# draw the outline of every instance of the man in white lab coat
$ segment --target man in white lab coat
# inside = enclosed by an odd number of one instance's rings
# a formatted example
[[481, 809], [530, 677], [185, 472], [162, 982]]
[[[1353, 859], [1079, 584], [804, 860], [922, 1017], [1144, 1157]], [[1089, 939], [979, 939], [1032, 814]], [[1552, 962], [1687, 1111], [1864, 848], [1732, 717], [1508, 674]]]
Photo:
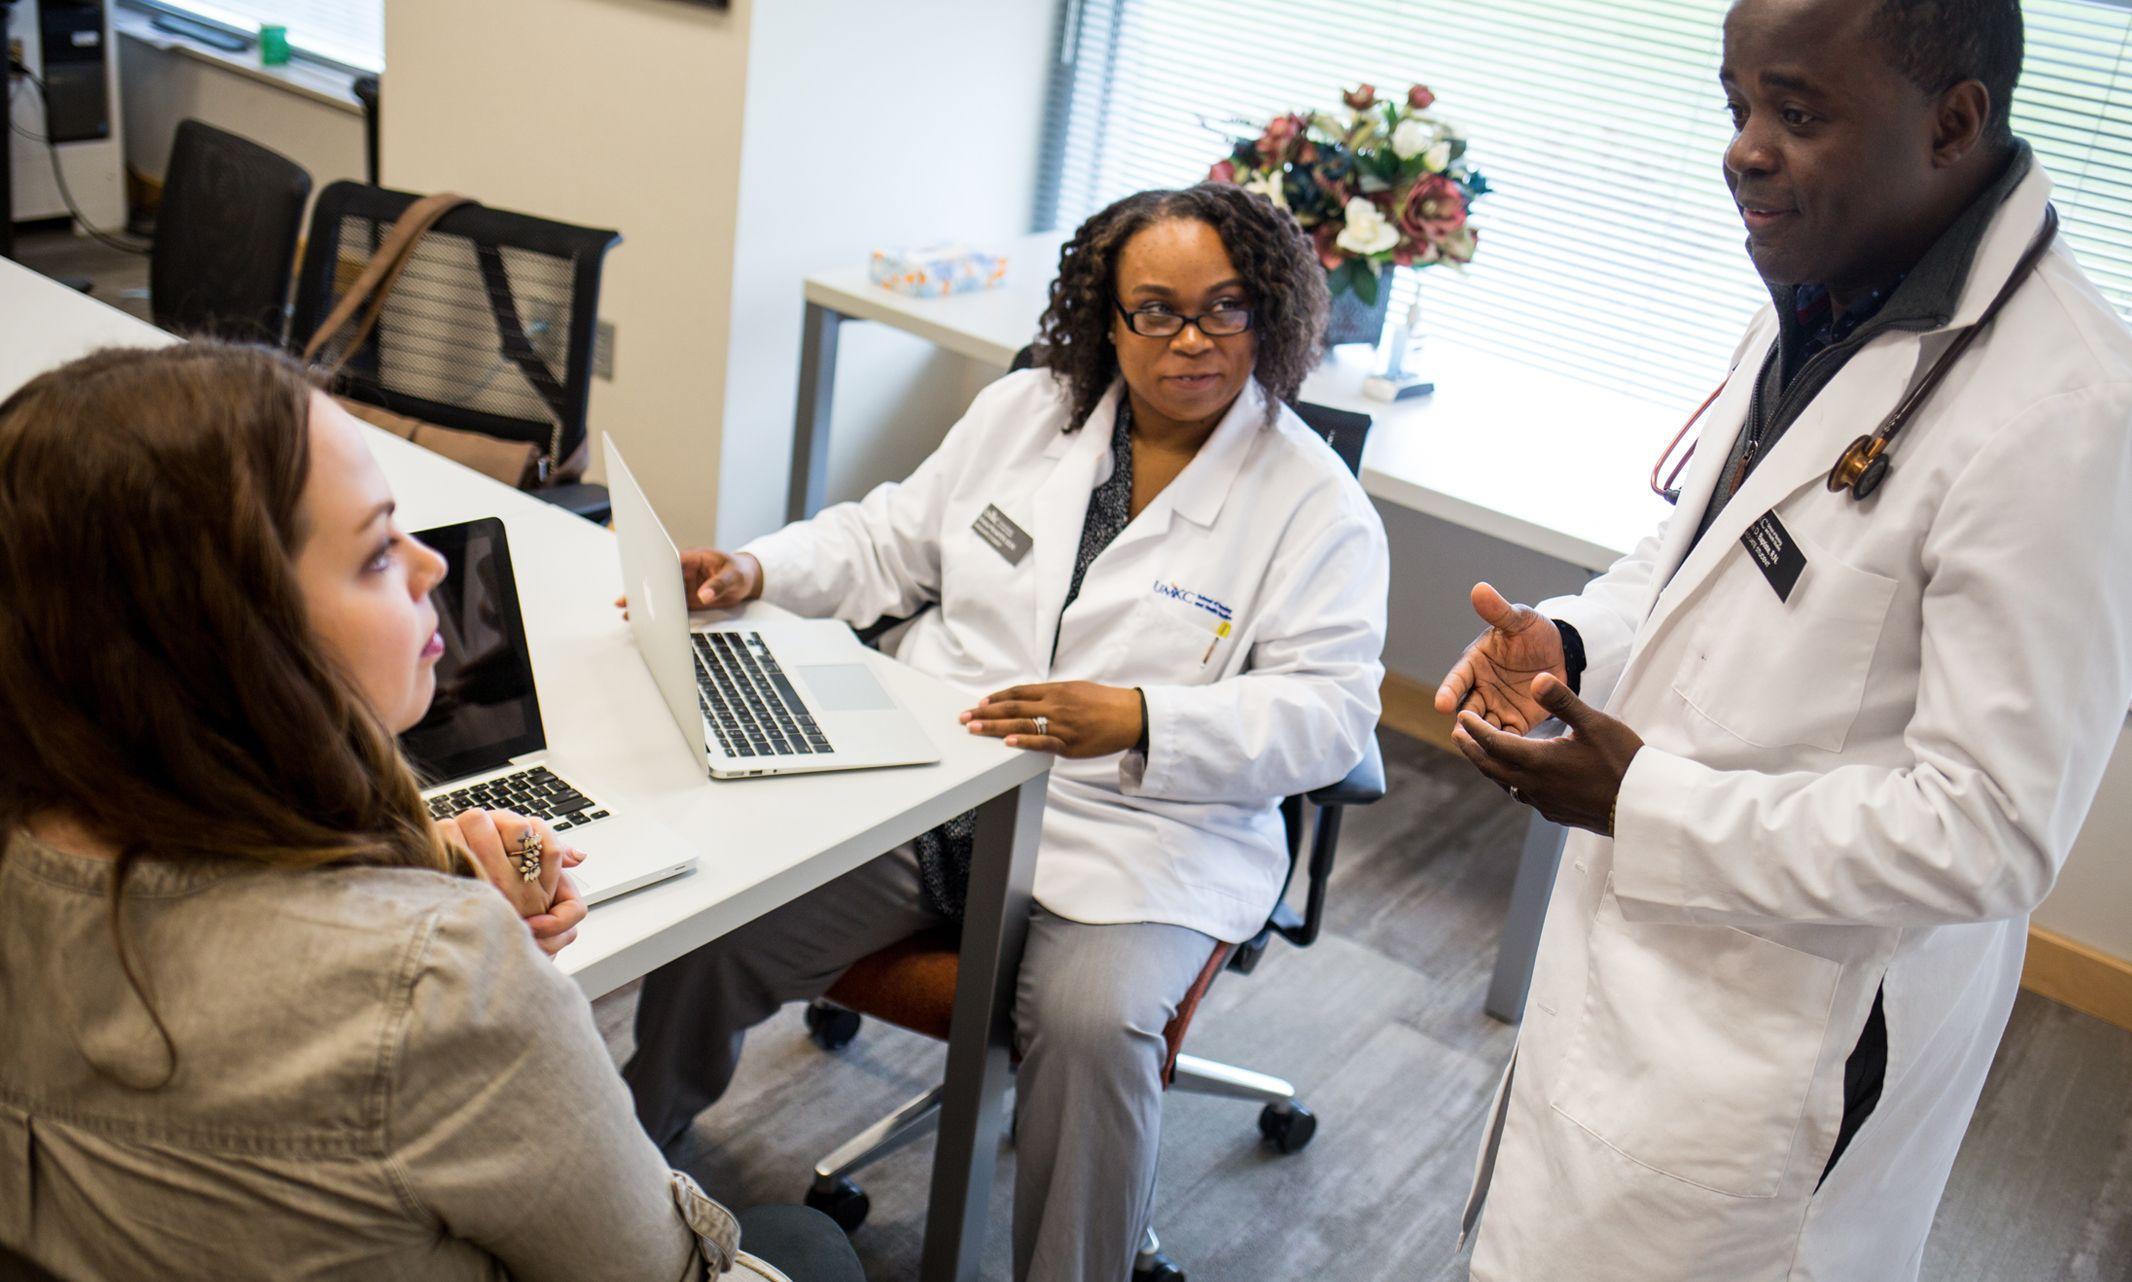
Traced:
[[[1438, 693], [1462, 750], [1491, 778], [1572, 832], [1553, 891], [1523, 1027], [1484, 1145], [1466, 1223], [1482, 1216], [1471, 1276], [1486, 1282], [1817, 1279], [1874, 1282], [1916, 1277], [1928, 1228], [2017, 992], [2029, 912], [2047, 893], [2093, 798], [2132, 691], [2132, 335], [2050, 231], [2050, 181], [2007, 123], [2023, 38], [2017, 0], [1739, 0], [1726, 20], [1722, 85], [1738, 129], [1723, 164], [1774, 307], [1754, 320], [1705, 425], [1673, 519], [1576, 596], [1515, 608], [1482, 584], [1473, 603], [1488, 625]], [[1831, 471], [2004, 298], [1872, 468]], [[1568, 724], [1558, 739], [1520, 737], [1550, 717]]]

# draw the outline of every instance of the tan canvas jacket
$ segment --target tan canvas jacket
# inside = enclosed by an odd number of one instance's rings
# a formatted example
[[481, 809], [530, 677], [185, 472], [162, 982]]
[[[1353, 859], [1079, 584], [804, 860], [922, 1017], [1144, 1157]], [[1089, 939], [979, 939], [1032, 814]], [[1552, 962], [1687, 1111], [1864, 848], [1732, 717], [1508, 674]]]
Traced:
[[128, 877], [123, 934], [155, 1013], [127, 985], [112, 928], [108, 863], [67, 854], [17, 834], [0, 858], [0, 1246], [65, 1280], [182, 1277], [309, 1279], [699, 1279], [733, 1262], [738, 1232], [726, 1211], [666, 1164], [641, 1130], [580, 993], [536, 948], [509, 906], [485, 884], [426, 871], [372, 869], [281, 872], [233, 861], [197, 867], [145, 862]]

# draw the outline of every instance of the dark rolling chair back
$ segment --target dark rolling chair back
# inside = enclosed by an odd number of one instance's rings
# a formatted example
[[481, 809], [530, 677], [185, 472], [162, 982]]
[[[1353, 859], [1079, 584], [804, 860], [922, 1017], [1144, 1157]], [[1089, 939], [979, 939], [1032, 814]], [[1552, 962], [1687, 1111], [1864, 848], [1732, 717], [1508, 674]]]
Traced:
[[[601, 273], [605, 253], [621, 239], [618, 232], [583, 227], [477, 205], [466, 205], [445, 214], [419, 243], [387, 298], [376, 326], [343, 366], [342, 395], [429, 423], [534, 445], [542, 452], [542, 487], [533, 492], [594, 520], [606, 519], [606, 497], [602, 487], [547, 482], [579, 472], [587, 444], [587, 415]], [[351, 182], [335, 182], [322, 191], [313, 212], [289, 334], [297, 347], [317, 330], [417, 195]], [[318, 354], [326, 362], [342, 354], [334, 347]]]
[[175, 332], [280, 344], [284, 330], [297, 243], [313, 181], [305, 169], [268, 148], [195, 120], [179, 123], [171, 153], [150, 262], [150, 306], [156, 325]]

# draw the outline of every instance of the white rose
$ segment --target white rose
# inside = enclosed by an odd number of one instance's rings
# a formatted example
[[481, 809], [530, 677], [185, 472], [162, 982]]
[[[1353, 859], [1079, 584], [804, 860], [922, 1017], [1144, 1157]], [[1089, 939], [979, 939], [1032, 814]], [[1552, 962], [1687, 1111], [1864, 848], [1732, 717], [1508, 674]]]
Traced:
[[1349, 201], [1344, 211], [1344, 227], [1335, 240], [1337, 247], [1359, 256], [1366, 256], [1390, 250], [1398, 244], [1399, 233], [1372, 202], [1357, 196]]
[[1451, 162], [1451, 144], [1445, 140], [1436, 142], [1427, 149], [1424, 158], [1424, 165], [1430, 173], [1443, 173]]
[[1436, 131], [1433, 126], [1419, 119], [1411, 117], [1400, 122], [1391, 135], [1390, 145], [1396, 156], [1403, 161], [1429, 150], [1436, 139]]
[[1246, 191], [1267, 197], [1275, 206], [1284, 210], [1289, 209], [1284, 190], [1283, 175], [1277, 171], [1270, 171], [1259, 175], [1242, 184]]

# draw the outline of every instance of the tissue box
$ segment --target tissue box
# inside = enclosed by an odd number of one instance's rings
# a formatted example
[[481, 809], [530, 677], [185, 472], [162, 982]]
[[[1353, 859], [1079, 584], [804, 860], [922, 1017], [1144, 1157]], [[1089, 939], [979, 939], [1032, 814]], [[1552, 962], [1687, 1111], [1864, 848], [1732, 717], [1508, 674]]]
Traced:
[[871, 254], [870, 280], [888, 289], [918, 297], [937, 297], [992, 288], [1003, 283], [1007, 267], [1005, 255], [985, 253], [953, 244], [905, 250], [876, 250]]

